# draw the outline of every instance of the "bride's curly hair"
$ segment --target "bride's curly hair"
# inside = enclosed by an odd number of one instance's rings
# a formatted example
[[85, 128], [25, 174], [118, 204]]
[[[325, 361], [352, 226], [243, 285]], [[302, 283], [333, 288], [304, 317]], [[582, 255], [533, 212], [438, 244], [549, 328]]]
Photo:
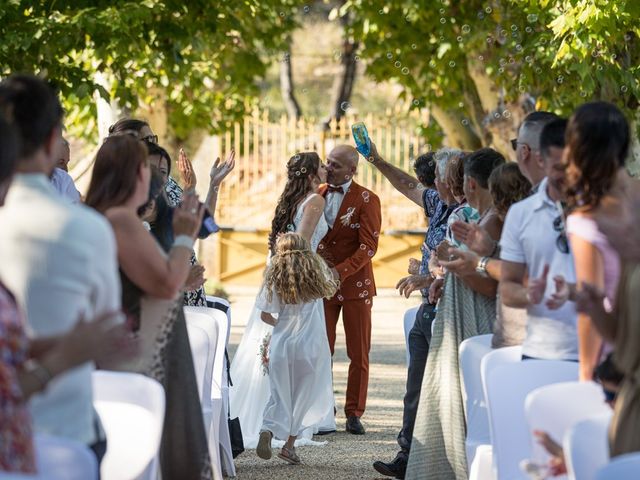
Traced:
[[275, 248], [276, 238], [279, 234], [290, 230], [294, 218], [296, 213], [296, 208], [311, 190], [309, 179], [309, 175], [316, 175], [320, 164], [320, 159], [316, 152], [303, 152], [297, 154], [290, 158], [287, 164], [287, 182], [277, 204], [272, 222], [271, 231], [269, 235], [269, 249], [273, 255]]
[[303, 304], [321, 298], [331, 298], [337, 290], [338, 284], [324, 260], [317, 254], [311, 251], [309, 243], [301, 235], [294, 233], [285, 233], [278, 237], [275, 247], [275, 254], [271, 257], [270, 264], [265, 271], [265, 286], [268, 302], [272, 300], [274, 291], [278, 296], [281, 302], [285, 304]]

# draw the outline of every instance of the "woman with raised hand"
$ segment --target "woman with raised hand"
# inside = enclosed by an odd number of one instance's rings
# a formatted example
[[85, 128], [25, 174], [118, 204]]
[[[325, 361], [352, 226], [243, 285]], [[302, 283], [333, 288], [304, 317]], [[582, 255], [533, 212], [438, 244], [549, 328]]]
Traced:
[[133, 329], [140, 339], [140, 355], [126, 368], [153, 377], [164, 386], [166, 397], [166, 411], [160, 450], [161, 473], [163, 478], [212, 478], [211, 464], [191, 352], [182, 305], [181, 291], [191, 270], [190, 259], [193, 252], [193, 245], [203, 217], [203, 208], [194, 194], [186, 194], [181, 204], [174, 212], [172, 225], [174, 240], [169, 253], [165, 253], [138, 216], [138, 209], [148, 202], [151, 174], [145, 144], [128, 134], [107, 139], [98, 151], [86, 199], [87, 205], [104, 214], [113, 227], [117, 243], [123, 293], [123, 306]]

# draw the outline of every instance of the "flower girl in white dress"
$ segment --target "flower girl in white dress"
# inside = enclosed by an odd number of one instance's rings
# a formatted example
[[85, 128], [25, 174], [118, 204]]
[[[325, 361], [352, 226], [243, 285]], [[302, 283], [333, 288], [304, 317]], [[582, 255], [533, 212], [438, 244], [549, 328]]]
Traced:
[[310, 249], [310, 245], [301, 235], [294, 233], [285, 233], [278, 238], [270, 264], [265, 273], [264, 286], [256, 303], [264, 322], [274, 326], [270, 344], [268, 364], [270, 387], [270, 397], [264, 411], [257, 451], [259, 458], [268, 459], [272, 456], [271, 443], [272, 437], [286, 441], [278, 456], [292, 465], [301, 463], [294, 447], [295, 440], [304, 430], [321, 421], [326, 413], [326, 406], [333, 402], [331, 370], [331, 356], [327, 340], [322, 298], [333, 296], [338, 286], [324, 260]]

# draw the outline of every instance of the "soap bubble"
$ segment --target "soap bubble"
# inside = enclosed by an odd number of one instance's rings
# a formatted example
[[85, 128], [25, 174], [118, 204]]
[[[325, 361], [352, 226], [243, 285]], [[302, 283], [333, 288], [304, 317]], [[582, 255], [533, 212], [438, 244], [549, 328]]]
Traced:
[[341, 110], [345, 112], [349, 109], [351, 108], [351, 104], [348, 102], [342, 102], [340, 106]]
[[465, 35], [466, 34], [470, 33], [471, 29], [472, 28], [468, 25], [466, 24], [462, 26], [462, 31]]
[[530, 23], [534, 23], [538, 21], [538, 15], [536, 14], [531, 14], [527, 15], [527, 21]]

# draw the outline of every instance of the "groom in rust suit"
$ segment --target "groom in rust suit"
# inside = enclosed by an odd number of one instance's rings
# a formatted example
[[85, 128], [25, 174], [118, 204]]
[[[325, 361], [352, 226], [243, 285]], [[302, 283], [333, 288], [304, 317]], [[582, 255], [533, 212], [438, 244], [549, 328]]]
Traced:
[[359, 419], [365, 411], [369, 376], [369, 355], [371, 340], [371, 313], [373, 297], [376, 293], [371, 259], [376, 254], [381, 225], [381, 211], [379, 198], [372, 192], [354, 182], [353, 177], [357, 171], [359, 157], [355, 148], [342, 144], [331, 151], [327, 159], [327, 187], [324, 193], [326, 201], [324, 213], [330, 229], [319, 246], [319, 251], [332, 266], [334, 275], [340, 280], [340, 287], [333, 298], [324, 301], [325, 316], [328, 338], [332, 355], [335, 347], [337, 322], [341, 311], [345, 330], [347, 353], [350, 361], [346, 394], [345, 411], [347, 417], [346, 432], [362, 435], [366, 432]]

